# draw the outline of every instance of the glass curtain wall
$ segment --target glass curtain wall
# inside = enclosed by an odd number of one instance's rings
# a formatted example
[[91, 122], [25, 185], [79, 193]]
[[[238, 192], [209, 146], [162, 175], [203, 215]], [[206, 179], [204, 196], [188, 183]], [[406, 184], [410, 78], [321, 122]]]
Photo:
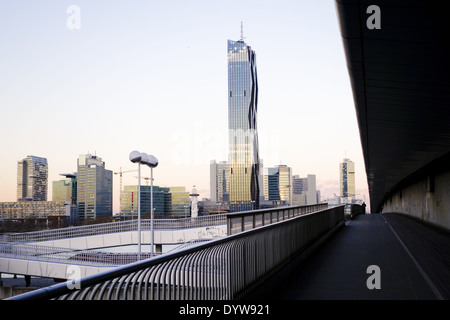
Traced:
[[259, 160], [257, 126], [257, 103], [258, 91], [256, 65], [256, 56], [254, 51], [242, 40], [236, 41], [228, 40], [228, 108], [229, 150], [229, 198], [231, 211], [241, 211], [259, 208]]

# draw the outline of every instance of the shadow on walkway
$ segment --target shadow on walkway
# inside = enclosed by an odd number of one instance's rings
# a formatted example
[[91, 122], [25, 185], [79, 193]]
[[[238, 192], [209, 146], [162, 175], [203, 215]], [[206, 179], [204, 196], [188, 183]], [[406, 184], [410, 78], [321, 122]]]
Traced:
[[[450, 299], [450, 233], [436, 229], [405, 216], [397, 214], [373, 214], [371, 215], [358, 215], [332, 236], [323, 244], [304, 262], [294, 268], [272, 290], [256, 292], [254, 298], [286, 300], [424, 300]], [[379, 288], [373, 287], [379, 284]]]

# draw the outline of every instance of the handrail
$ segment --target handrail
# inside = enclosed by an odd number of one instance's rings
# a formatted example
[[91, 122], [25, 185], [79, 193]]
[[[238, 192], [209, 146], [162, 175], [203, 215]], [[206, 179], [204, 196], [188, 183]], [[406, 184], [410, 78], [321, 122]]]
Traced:
[[238, 299], [243, 297], [274, 271], [290, 261], [292, 257], [304, 250], [313, 242], [344, 221], [344, 205], [297, 216], [291, 219], [277, 222], [262, 227], [244, 231], [189, 248], [131, 264], [83, 278], [41, 289], [13, 297], [7, 300], [40, 299], [174, 299]]
[[359, 205], [361, 204], [346, 204], [344, 209], [345, 215], [348, 219], [352, 219], [359, 214], [365, 214], [366, 210], [366, 208], [365, 204]]
[[328, 203], [321, 203], [319, 204], [296, 206], [287, 206], [257, 210], [253, 210], [231, 213], [227, 213], [227, 231], [229, 235], [262, 226], [292, 218], [301, 215], [328, 208]]
[[[40, 231], [36, 231], [23, 233], [3, 234], [0, 241], [5, 242], [36, 242], [78, 237], [130, 231], [134, 231], [138, 230], [138, 220], [130, 220], [128, 221], [114, 222], [83, 226], [71, 227]], [[154, 219], [154, 230], [175, 229], [181, 229], [207, 226], [226, 225], [226, 214], [216, 214], [218, 215], [201, 216], [192, 218], [168, 219]], [[141, 219], [141, 230], [151, 230], [151, 219]]]
[[113, 267], [131, 263], [142, 259], [163, 254], [159, 252], [149, 253], [141, 253], [139, 258], [137, 253], [115, 253], [92, 250], [75, 250], [66, 248], [22, 243], [4, 243], [0, 242], [0, 257], [4, 258], [23, 259], [33, 261], [41, 261], [57, 263], [63, 263], [69, 265], [98, 266], [98, 267], [111, 266]]

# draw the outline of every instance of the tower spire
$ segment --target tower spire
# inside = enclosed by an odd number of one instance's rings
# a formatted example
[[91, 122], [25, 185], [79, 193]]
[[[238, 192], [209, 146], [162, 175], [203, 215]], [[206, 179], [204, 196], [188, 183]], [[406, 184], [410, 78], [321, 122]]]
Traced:
[[241, 21], [241, 35], [240, 40], [243, 41], [244, 40], [243, 27], [243, 21]]

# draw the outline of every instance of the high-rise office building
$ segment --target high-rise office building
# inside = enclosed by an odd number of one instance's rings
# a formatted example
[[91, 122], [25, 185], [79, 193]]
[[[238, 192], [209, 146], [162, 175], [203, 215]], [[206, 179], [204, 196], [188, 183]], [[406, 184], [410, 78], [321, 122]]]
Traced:
[[286, 203], [287, 204], [291, 204], [292, 200], [292, 172], [291, 168], [285, 165], [280, 165], [279, 168], [279, 184], [280, 196], [280, 200]]
[[46, 158], [28, 155], [25, 159], [18, 161], [17, 180], [17, 197], [18, 201], [47, 201], [48, 177], [48, 164]]
[[316, 176], [308, 173], [307, 177], [302, 178], [296, 174], [293, 178], [292, 187], [293, 185], [293, 205], [310, 205], [320, 203], [320, 191], [316, 190]]
[[229, 198], [231, 211], [241, 211], [259, 207], [260, 187], [258, 139], [257, 128], [257, 112], [258, 88], [256, 62], [256, 54], [242, 39], [237, 41], [228, 40], [228, 118], [229, 140]]
[[279, 169], [276, 167], [269, 167], [265, 169], [266, 173], [264, 176], [264, 178], [265, 200], [275, 201], [279, 201], [280, 200], [279, 189]]
[[339, 165], [340, 175], [340, 191], [341, 199], [343, 203], [351, 203], [355, 198], [355, 164], [349, 158], [344, 158], [343, 162]]
[[[174, 217], [178, 218], [187, 217], [191, 215], [190, 198], [190, 193], [183, 187], [163, 187], [153, 186], [153, 199], [154, 217]], [[132, 185], [130, 186], [124, 186], [124, 190], [121, 193], [121, 216], [125, 218], [130, 218], [137, 217], [139, 200], [138, 189], [138, 185]], [[141, 204], [140, 211], [142, 216], [150, 217], [151, 186], [141, 186], [140, 203]]]
[[190, 216], [191, 209], [190, 206], [190, 199], [189, 192], [183, 187], [169, 187], [170, 199], [170, 206], [168, 212], [169, 215], [176, 217], [186, 217]]
[[[124, 186], [124, 189], [121, 193], [121, 216], [125, 217], [137, 217], [138, 209], [138, 204], [139, 198], [137, 185], [132, 185], [130, 186]], [[168, 215], [171, 203], [171, 196], [169, 192], [169, 188], [153, 186], [153, 201], [154, 215], [155, 217], [159, 216], [160, 217]], [[150, 217], [151, 190], [151, 186], [145, 186], [141, 185], [141, 193], [140, 198], [141, 209], [140, 207], [141, 215]]]
[[76, 205], [77, 193], [77, 181], [76, 174], [60, 174], [66, 178], [61, 180], [53, 181], [52, 186], [52, 201], [69, 201], [72, 205]]
[[274, 201], [278, 202], [274, 204], [282, 204], [287, 205], [291, 204], [292, 200], [292, 172], [291, 168], [285, 165], [279, 165], [279, 166], [267, 168], [267, 173], [265, 176], [265, 181], [264, 185], [265, 191], [265, 200]]
[[98, 215], [108, 215], [112, 216], [112, 176], [113, 174], [111, 170], [105, 169], [105, 164], [102, 159], [95, 155], [86, 154], [79, 156], [77, 170], [77, 206], [79, 218], [91, 218], [95, 219]]
[[217, 162], [213, 159], [210, 163], [210, 195], [211, 201], [220, 202], [229, 202], [229, 167], [228, 162], [225, 161]]

